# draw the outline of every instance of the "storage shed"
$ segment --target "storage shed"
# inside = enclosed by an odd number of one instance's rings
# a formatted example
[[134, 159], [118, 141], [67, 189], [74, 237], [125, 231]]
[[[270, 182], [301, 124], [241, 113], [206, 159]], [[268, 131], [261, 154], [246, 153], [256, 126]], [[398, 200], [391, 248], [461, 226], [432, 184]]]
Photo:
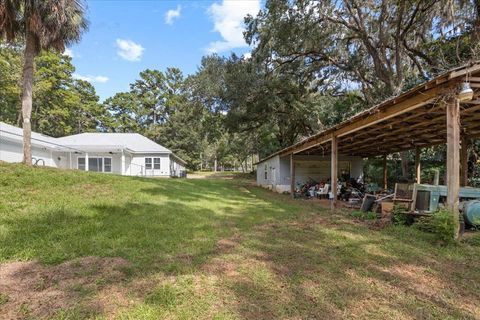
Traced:
[[[400, 95], [364, 111], [345, 121], [327, 130], [322, 131], [259, 161], [257, 165], [257, 185], [270, 187], [278, 191], [293, 191], [295, 184], [310, 175], [331, 178], [332, 190], [337, 190], [338, 178], [349, 162], [349, 173], [352, 178], [361, 175], [360, 159], [371, 157], [381, 157], [385, 160], [387, 156], [392, 153], [410, 150], [416, 150], [415, 164], [416, 182], [420, 184], [421, 156], [422, 148], [443, 144], [447, 145], [446, 168], [447, 205], [453, 212], [458, 212], [460, 186], [466, 186], [468, 181], [467, 159], [469, 143], [480, 136], [480, 63], [477, 62], [448, 71]], [[386, 162], [384, 160], [384, 179], [386, 182]], [[333, 207], [337, 200], [334, 196]]]
[[[280, 193], [291, 192], [291, 177], [290, 166], [291, 160], [290, 156], [284, 156], [276, 155], [262, 161], [257, 164], [257, 184]], [[309, 179], [317, 181], [329, 181], [331, 178], [330, 170], [331, 164], [330, 156], [320, 155], [294, 155], [295, 175], [294, 185], [306, 183]], [[356, 179], [362, 178], [363, 174], [363, 160], [361, 157], [339, 156], [337, 176], [345, 176]]]

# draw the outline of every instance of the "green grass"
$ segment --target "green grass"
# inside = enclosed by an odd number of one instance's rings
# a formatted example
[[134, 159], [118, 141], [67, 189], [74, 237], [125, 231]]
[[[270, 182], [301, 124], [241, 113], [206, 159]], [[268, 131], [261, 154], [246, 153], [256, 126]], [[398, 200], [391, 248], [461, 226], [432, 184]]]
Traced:
[[[46, 311], [38, 308], [35, 301], [12, 297], [0, 287], [0, 308], [16, 308], [18, 317], [37, 316], [60, 319], [110, 318], [127, 319], [278, 319], [282, 318], [437, 319], [480, 319], [480, 250], [478, 237], [465, 243], [447, 246], [437, 246], [429, 234], [408, 227], [389, 227], [380, 231], [373, 231], [350, 215], [321, 209], [307, 201], [296, 200], [255, 187], [242, 179], [148, 179], [0, 164], [0, 267], [16, 261], [40, 261], [44, 273], [67, 272], [57, 278], [53, 275], [31, 286], [37, 300], [42, 299], [42, 292], [60, 292], [65, 302]], [[95, 262], [87, 268], [86, 257], [125, 259], [128, 263], [111, 267], [111, 263]]]

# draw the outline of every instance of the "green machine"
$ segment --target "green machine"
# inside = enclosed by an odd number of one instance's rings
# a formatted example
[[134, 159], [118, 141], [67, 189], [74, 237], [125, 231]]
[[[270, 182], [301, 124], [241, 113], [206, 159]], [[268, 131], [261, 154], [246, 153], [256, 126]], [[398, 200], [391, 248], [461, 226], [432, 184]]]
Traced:
[[[441, 198], [447, 196], [447, 187], [443, 185], [415, 184], [413, 184], [412, 200], [412, 204], [411, 208], [415, 211], [426, 213], [430, 213], [435, 212], [438, 208]], [[471, 200], [480, 200], [480, 188], [461, 187], [459, 194], [461, 202]], [[471, 210], [477, 210], [477, 205], [472, 205]], [[480, 202], [478, 206], [480, 208]]]
[[464, 219], [467, 224], [471, 226], [478, 227], [480, 227], [480, 201], [478, 200], [469, 200], [471, 201], [466, 201], [461, 203], [460, 208], [463, 213]]
[[[434, 213], [439, 207], [440, 203], [446, 199], [447, 195], [447, 187], [443, 185], [397, 183], [395, 186], [394, 203], [401, 204], [402, 202], [411, 213], [426, 214]], [[466, 224], [475, 227], [480, 227], [480, 188], [460, 187], [459, 194], [460, 199], [459, 208], [463, 214]]]

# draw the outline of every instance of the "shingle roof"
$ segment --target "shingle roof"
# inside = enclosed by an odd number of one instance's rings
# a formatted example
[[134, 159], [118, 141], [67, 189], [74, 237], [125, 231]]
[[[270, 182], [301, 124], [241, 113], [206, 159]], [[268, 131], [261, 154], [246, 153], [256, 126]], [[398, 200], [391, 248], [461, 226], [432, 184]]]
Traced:
[[[10, 140], [19, 141], [23, 141], [23, 129], [0, 121], [0, 138], [5, 138]], [[32, 131], [31, 135], [32, 141], [32, 145], [44, 147], [55, 148], [61, 147], [61, 146], [57, 138], [51, 137], [43, 134], [37, 133]]]
[[126, 148], [135, 153], [172, 153], [172, 151], [137, 133], [84, 133], [80, 134], [63, 137], [57, 139], [58, 142], [64, 145], [81, 149], [81, 147], [98, 147], [107, 146], [111, 147], [113, 146]]

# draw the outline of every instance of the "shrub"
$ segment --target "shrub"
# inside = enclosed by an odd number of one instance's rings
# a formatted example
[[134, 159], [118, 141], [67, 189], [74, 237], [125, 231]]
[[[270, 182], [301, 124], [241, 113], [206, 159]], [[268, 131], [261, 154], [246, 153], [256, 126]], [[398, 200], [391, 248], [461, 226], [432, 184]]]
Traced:
[[352, 211], [354, 212], [351, 212], [351, 216], [358, 219], [363, 220], [376, 220], [378, 217], [376, 213], [374, 212]]
[[445, 243], [451, 242], [454, 240], [453, 237], [455, 225], [453, 219], [453, 214], [449, 209], [441, 208], [431, 215], [419, 218], [417, 222], [416, 226], [421, 230], [434, 234], [436, 239]]
[[377, 213], [373, 212], [366, 212], [364, 217], [365, 217], [366, 220], [376, 220], [378, 217]]
[[407, 210], [404, 206], [398, 205], [394, 205], [392, 212], [392, 223], [395, 225], [406, 225], [408, 221], [408, 218], [406, 214]]
[[364, 215], [364, 212], [360, 211], [353, 211], [352, 213], [351, 211], [351, 216], [355, 218], [362, 219]]

